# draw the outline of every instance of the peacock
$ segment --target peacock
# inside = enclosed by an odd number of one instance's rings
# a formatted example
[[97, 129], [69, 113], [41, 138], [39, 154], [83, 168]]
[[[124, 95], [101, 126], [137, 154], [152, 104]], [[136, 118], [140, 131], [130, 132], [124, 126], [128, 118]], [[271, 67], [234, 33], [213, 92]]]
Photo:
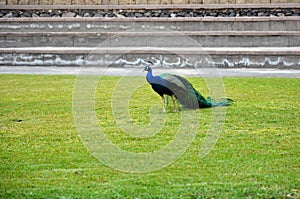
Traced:
[[201, 95], [192, 85], [188, 80], [180, 76], [172, 74], [166, 73], [161, 74], [157, 76], [153, 76], [152, 72], [152, 68], [149, 66], [145, 66], [144, 71], [147, 71], [146, 80], [151, 85], [153, 90], [160, 95], [164, 105], [164, 112], [166, 112], [166, 104], [165, 95], [171, 96], [172, 101], [174, 105], [174, 111], [177, 112], [178, 110], [176, 104], [176, 98], [184, 108], [195, 109], [202, 108], [206, 108], [220, 106], [229, 106], [233, 101], [232, 99], [226, 98], [219, 102], [212, 102], [210, 98], [206, 98]]

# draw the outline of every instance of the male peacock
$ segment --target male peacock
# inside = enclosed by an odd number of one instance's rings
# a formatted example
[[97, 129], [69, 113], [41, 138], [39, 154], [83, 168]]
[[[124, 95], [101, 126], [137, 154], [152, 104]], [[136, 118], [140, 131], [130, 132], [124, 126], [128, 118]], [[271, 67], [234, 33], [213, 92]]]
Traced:
[[176, 98], [180, 103], [183, 107], [195, 109], [200, 108], [206, 108], [220, 106], [229, 106], [233, 100], [227, 98], [220, 102], [213, 102], [209, 99], [205, 99], [192, 85], [189, 81], [184, 78], [177, 75], [165, 73], [157, 76], [153, 76], [151, 67], [147, 66], [143, 69], [147, 72], [146, 78], [149, 84], [151, 84], [153, 90], [160, 95], [163, 101], [164, 105], [164, 112], [166, 112], [166, 104], [164, 96], [165, 95], [171, 96], [174, 106], [174, 110], [176, 113], [177, 109], [175, 99]]

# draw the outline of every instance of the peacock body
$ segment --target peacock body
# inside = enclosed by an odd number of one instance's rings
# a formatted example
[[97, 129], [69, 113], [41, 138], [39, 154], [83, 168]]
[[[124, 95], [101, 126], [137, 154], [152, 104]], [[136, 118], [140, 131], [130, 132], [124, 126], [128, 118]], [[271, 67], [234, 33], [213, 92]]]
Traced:
[[[151, 85], [153, 90], [160, 95], [165, 105], [165, 102], [164, 95], [171, 96], [175, 107], [175, 111], [177, 111], [176, 103], [174, 98], [176, 98], [184, 108], [189, 108], [193, 109], [202, 108], [206, 108], [218, 106], [229, 106], [233, 100], [226, 98], [225, 100], [218, 102], [213, 102], [209, 99], [207, 99], [200, 94], [192, 85], [188, 80], [180, 76], [172, 74], [166, 73], [161, 74], [157, 76], [153, 76], [152, 72], [152, 68], [147, 65], [144, 69], [147, 73], [146, 78], [147, 82]], [[164, 107], [164, 113], [165, 111], [165, 106]]]

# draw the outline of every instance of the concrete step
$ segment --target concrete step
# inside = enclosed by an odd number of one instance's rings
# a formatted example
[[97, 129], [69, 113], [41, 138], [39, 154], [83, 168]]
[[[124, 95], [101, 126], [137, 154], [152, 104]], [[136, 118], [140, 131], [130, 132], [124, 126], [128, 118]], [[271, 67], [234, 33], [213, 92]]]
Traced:
[[[169, 47], [173, 46], [182, 47], [192, 47], [198, 45], [204, 47], [275, 47], [285, 46], [286, 47], [300, 46], [300, 31], [170, 31], [134, 32], [129, 31], [127, 32], [0, 32], [0, 43], [2, 48], [9, 47], [62, 47], [93, 47], [104, 44], [109, 46], [122, 47], [146, 46], [150, 47], [161, 46]], [[179, 38], [183, 37], [187, 37], [194, 41], [194, 45]]]
[[296, 16], [294, 17], [219, 17], [215, 17], [173, 18], [105, 18], [101, 17], [85, 18], [74, 18], [70, 17], [58, 18], [0, 18], [0, 28], [2, 32], [101, 32], [118, 32], [134, 30], [137, 31], [161, 30], [168, 31], [300, 31], [300, 17]]
[[152, 60], [156, 66], [163, 67], [192, 67], [196, 65], [199, 67], [209, 67], [214, 66], [226, 68], [244, 67], [267, 68], [289, 68], [300, 69], [300, 47], [248, 47], [244, 48], [240, 47], [207, 48], [193, 47], [166, 47], [162, 48], [148, 47], [139, 48], [131, 47], [103, 47], [99, 48], [83, 47], [32, 47], [30, 48], [0, 48], [0, 66], [90, 66], [103, 67], [107, 66], [114, 67], [141, 67], [145, 65], [146, 61]]
[[[153, 61], [158, 67], [191, 67], [196, 64], [204, 67], [215, 66], [227, 68], [241, 67], [292, 68], [300, 69], [300, 16], [262, 17], [208, 17], [160, 18], [138, 18], [74, 17], [0, 18], [0, 66], [100, 66], [129, 67], [141, 67], [149, 60]], [[133, 9], [184, 9], [179, 7], [150, 7], [145, 8], [137, 7]], [[54, 7], [35, 8], [34, 6], [22, 8], [26, 10], [49, 9], [55, 9]], [[101, 9], [117, 10], [122, 8], [116, 7], [107, 7]], [[77, 7], [64, 7], [65, 10], [74, 9], [80, 9]], [[98, 9], [97, 7], [91, 6], [82, 9]], [[10, 9], [20, 9], [20, 7], [11, 7]], [[58, 5], [57, 9], [62, 9]], [[211, 9], [220, 9], [215, 7]]]

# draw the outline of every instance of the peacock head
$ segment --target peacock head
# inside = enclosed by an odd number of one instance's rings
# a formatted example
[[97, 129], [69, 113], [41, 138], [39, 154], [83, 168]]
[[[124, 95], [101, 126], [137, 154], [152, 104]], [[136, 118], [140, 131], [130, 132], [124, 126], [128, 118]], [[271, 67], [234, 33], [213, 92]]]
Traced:
[[[144, 69], [144, 71], [151, 71], [152, 70], [150, 66], [145, 66]], [[149, 64], [153, 65], [153, 62], [149, 61], [146, 62], [151, 63]]]
[[151, 71], [151, 67], [149, 66], [145, 66], [144, 69], [144, 71]]

